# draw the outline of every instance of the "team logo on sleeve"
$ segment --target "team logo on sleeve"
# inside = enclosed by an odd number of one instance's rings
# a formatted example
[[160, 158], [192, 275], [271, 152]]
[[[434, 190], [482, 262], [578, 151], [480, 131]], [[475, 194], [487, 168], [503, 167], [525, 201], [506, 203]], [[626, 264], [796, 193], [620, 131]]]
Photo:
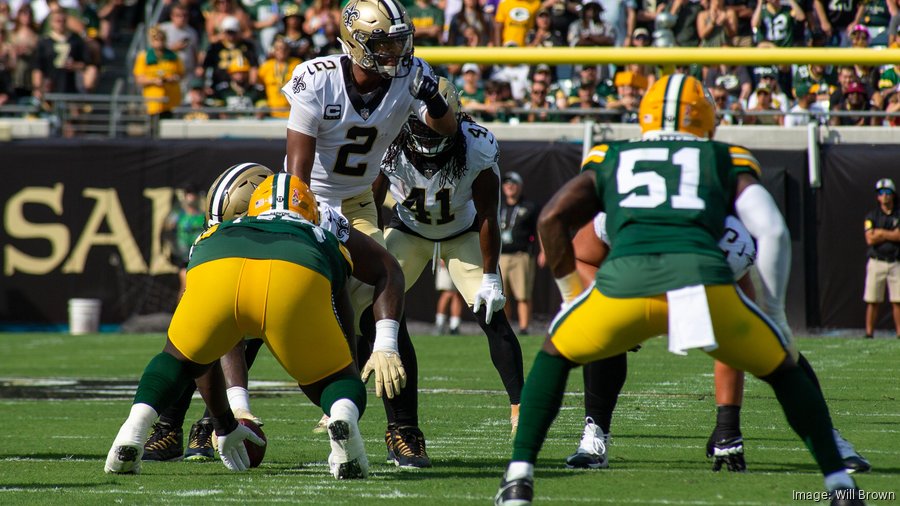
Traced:
[[328, 104], [324, 110], [323, 119], [328, 120], [339, 120], [342, 115], [342, 106], [339, 104]]
[[296, 76], [292, 80], [292, 91], [296, 94], [306, 89], [306, 84], [303, 80], [305, 76], [306, 72], [304, 72]]

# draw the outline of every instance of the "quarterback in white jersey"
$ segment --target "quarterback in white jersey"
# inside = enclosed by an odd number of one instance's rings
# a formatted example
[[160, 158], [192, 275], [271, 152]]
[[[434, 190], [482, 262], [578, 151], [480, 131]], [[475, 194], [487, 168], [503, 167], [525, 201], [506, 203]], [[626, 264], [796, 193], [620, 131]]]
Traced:
[[[499, 190], [498, 144], [492, 133], [460, 113], [458, 132], [450, 137], [436, 133], [415, 117], [410, 117], [403, 130], [388, 150], [382, 163], [382, 173], [374, 184], [376, 203], [381, 204], [388, 188], [397, 204], [385, 235], [386, 247], [397, 259], [404, 273], [407, 290], [413, 285], [428, 262], [444, 260], [453, 282], [475, 314], [487, 336], [492, 360], [508, 393], [511, 406], [511, 422], [515, 431], [523, 377], [521, 349], [503, 311], [505, 302], [498, 270], [500, 247], [498, 216]], [[459, 108], [458, 92], [448, 80], [439, 78], [439, 88], [453, 112]]]

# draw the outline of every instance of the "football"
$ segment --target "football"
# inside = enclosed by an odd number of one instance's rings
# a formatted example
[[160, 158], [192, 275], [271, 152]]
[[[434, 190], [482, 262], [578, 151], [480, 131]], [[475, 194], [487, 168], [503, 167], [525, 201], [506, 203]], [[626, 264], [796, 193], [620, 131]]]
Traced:
[[[245, 440], [244, 443], [246, 449], [250, 460], [250, 467], [257, 467], [262, 463], [266, 450], [267, 446], [259, 446], [249, 440]], [[251, 430], [263, 440], [267, 442], [267, 438], [261, 428], [251, 420], [243, 419], [238, 419], [238, 423], [245, 426]]]

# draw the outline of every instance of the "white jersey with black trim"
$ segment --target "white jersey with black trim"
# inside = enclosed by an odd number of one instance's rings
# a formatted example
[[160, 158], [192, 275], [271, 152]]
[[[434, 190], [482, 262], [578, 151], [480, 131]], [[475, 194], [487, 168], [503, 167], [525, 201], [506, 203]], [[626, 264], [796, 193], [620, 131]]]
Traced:
[[352, 76], [352, 63], [349, 55], [333, 55], [313, 59], [296, 66], [291, 79], [282, 89], [291, 106], [287, 128], [316, 138], [316, 152], [312, 170], [310, 187], [320, 201], [339, 207], [342, 200], [359, 195], [370, 188], [380, 169], [380, 163], [383, 155], [411, 114], [416, 114], [424, 123], [426, 111], [425, 103], [411, 96], [409, 89], [418, 65], [422, 65], [424, 74], [434, 77], [431, 67], [419, 58], [413, 58], [413, 68], [407, 76], [390, 79], [370, 94], [361, 95], [356, 88]]
[[498, 142], [489, 130], [471, 121], [463, 121], [460, 127], [466, 143], [466, 170], [460, 180], [449, 181], [442, 185], [440, 171], [443, 167], [414, 167], [403, 152], [399, 153], [393, 171], [384, 171], [390, 182], [390, 192], [398, 203], [397, 213], [402, 223], [421, 236], [433, 240], [442, 240], [464, 231], [473, 224], [476, 214], [472, 193], [473, 182], [483, 170], [491, 170], [499, 180], [499, 157]]

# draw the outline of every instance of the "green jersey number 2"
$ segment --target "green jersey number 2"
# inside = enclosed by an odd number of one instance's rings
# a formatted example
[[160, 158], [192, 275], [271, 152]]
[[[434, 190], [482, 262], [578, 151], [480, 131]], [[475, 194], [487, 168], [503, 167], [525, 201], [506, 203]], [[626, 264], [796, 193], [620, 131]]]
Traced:
[[[697, 195], [700, 176], [700, 149], [695, 147], [683, 147], [672, 154], [669, 148], [646, 148], [632, 149], [621, 152], [619, 156], [619, 164], [616, 174], [617, 188], [620, 195], [628, 195], [618, 204], [625, 208], [656, 208], [670, 200], [670, 206], [674, 209], [704, 210], [707, 204]], [[669, 197], [665, 178], [657, 172], [650, 170], [635, 172], [636, 165], [640, 162], [654, 162], [663, 163], [667, 162], [681, 169], [677, 193]]]

